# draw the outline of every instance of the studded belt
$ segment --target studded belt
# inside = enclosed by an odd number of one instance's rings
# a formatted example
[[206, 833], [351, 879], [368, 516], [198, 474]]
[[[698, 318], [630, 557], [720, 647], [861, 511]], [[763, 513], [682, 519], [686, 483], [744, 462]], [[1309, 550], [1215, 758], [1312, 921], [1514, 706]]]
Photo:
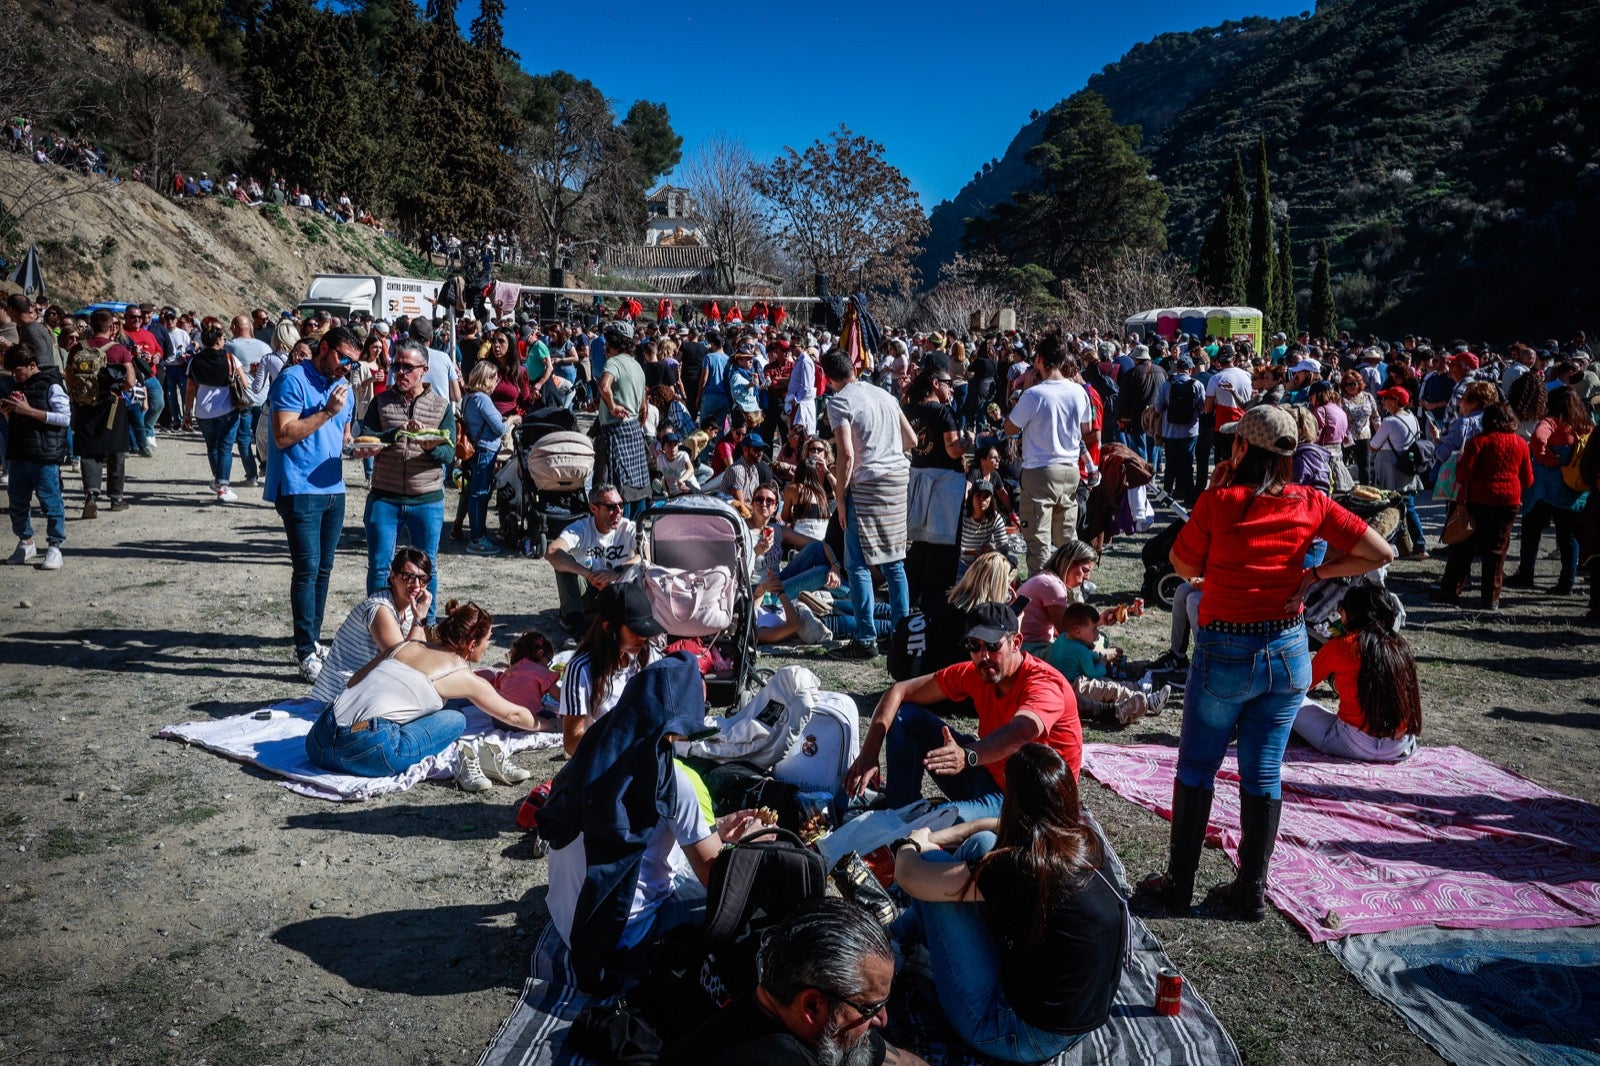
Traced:
[[1209, 632], [1239, 635], [1273, 635], [1291, 630], [1303, 625], [1303, 619], [1298, 617], [1250, 622], [1235, 622], [1215, 620], [1201, 626], [1202, 630]]

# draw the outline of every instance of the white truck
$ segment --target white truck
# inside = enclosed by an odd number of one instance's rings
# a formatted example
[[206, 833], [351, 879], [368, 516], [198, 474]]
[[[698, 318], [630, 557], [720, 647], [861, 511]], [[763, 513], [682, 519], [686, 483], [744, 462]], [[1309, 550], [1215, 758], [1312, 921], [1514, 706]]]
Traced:
[[371, 275], [318, 274], [314, 277], [298, 309], [300, 315], [323, 310], [346, 319], [357, 313], [369, 313], [375, 318], [393, 320], [401, 316], [432, 315], [442, 281]]

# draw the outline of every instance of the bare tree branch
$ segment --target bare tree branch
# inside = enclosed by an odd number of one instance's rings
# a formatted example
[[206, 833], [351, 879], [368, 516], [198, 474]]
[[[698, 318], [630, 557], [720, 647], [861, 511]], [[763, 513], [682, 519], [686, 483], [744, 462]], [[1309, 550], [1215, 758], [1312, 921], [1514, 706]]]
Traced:
[[708, 138], [678, 172], [678, 178], [691, 193], [692, 209], [698, 224], [701, 243], [712, 252], [717, 291], [735, 292], [742, 271], [771, 261], [764, 208], [751, 180], [756, 161], [743, 142], [720, 132]]

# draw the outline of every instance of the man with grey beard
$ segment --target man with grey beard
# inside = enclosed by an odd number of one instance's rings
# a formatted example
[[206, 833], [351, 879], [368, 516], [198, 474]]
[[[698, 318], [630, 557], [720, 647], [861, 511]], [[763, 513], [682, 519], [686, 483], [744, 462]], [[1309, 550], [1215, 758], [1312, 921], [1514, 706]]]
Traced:
[[790, 914], [761, 949], [758, 986], [752, 993], [734, 1001], [690, 1034], [664, 1051], [656, 1066], [846, 1066], [927, 1066], [916, 1056], [887, 1044], [881, 1035], [894, 972], [891, 948], [883, 927], [861, 907], [841, 899], [823, 898], [808, 902]]

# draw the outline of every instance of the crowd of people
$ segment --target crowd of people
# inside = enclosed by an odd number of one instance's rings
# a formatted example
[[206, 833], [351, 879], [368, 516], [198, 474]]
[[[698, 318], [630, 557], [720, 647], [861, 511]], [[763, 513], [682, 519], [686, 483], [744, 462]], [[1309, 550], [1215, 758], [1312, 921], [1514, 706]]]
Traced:
[[[7, 485], [18, 563], [60, 568], [67, 537], [62, 468], [80, 463], [83, 520], [133, 505], [127, 456], [154, 457], [161, 434], [199, 428], [220, 505], [258, 488], [281, 517], [291, 569], [290, 622], [295, 660], [323, 710], [306, 743], [315, 766], [380, 777], [456, 747], [457, 782], [473, 791], [527, 778], [497, 746], [465, 744], [455, 701], [468, 700], [513, 730], [560, 732], [569, 757], [538, 819], [551, 851], [549, 907], [582, 977], [610, 989], [670, 929], [701, 920], [712, 859], [757, 826], [752, 811], [715, 812], [669, 748], [704, 725], [709, 660], [666, 630], [640, 584], [641, 515], [656, 499], [718, 495], [749, 523], [763, 647], [800, 639], [892, 675], [839, 787], [837, 811], [913, 803], [929, 782], [956, 810], [954, 829], [916, 833], [892, 846], [904, 906], [889, 928], [821, 908], [800, 909], [765, 948], [773, 966], [711, 1025], [725, 1051], [787, 1050], [787, 1061], [812, 1062], [878, 1038], [896, 962], [921, 957], [946, 1016], [973, 1048], [1017, 1062], [1060, 1053], [1106, 1020], [1119, 969], [1127, 911], [1101, 871], [1106, 843], [1082, 819], [1076, 792], [1086, 718], [1114, 729], [1163, 711], [1180, 688], [1182, 722], [1168, 863], [1139, 886], [1149, 904], [1188, 914], [1218, 768], [1236, 737], [1242, 806], [1239, 875], [1210, 894], [1213, 912], [1260, 920], [1281, 805], [1280, 766], [1291, 735], [1337, 757], [1393, 762], [1417, 750], [1422, 700], [1388, 566], [1449, 550], [1436, 600], [1460, 604], [1477, 558], [1479, 606], [1496, 608], [1504, 589], [1535, 586], [1544, 531], [1553, 529], [1559, 564], [1546, 595], [1569, 596], [1588, 578], [1588, 624], [1600, 624], [1600, 449], [1589, 448], [1600, 390], [1585, 337], [1537, 347], [1275, 336], [1258, 350], [1247, 338], [998, 332], [963, 338], [891, 328], [874, 354], [813, 327], [706, 320], [701, 308], [651, 322], [635, 309], [593, 329], [508, 316], [492, 322], [350, 321], [255, 311], [224, 318], [141, 304], [80, 318], [13, 296], [1, 323]], [[449, 595], [472, 562], [440, 563], [442, 540], [480, 556], [514, 549], [491, 533], [490, 489], [518, 420], [552, 408], [591, 413], [596, 459], [584, 516], [553, 533], [546, 552], [573, 655], [554, 670], [555, 638], [526, 632], [504, 670], [476, 670], [490, 647], [490, 613]], [[1110, 639], [1139, 603], [1093, 606], [1095, 568], [1112, 536], [1149, 529], [1155, 505], [1183, 516], [1167, 561], [1179, 578], [1172, 650], [1144, 676]], [[344, 522], [346, 485], [361, 470], [367, 594], [323, 645], [329, 583]], [[1335, 625], [1312, 637], [1302, 615], [1307, 596], [1340, 592]], [[1371, 496], [1403, 513], [1392, 542], [1352, 509]], [[1426, 530], [1414, 501], [1427, 492], [1447, 502], [1445, 527]], [[47, 518], [42, 554], [31, 522], [35, 499]], [[1520, 517], [1520, 567], [1502, 574]], [[460, 491], [454, 524], [444, 521], [448, 492]], [[1329, 679], [1338, 703], [1308, 694]]]

